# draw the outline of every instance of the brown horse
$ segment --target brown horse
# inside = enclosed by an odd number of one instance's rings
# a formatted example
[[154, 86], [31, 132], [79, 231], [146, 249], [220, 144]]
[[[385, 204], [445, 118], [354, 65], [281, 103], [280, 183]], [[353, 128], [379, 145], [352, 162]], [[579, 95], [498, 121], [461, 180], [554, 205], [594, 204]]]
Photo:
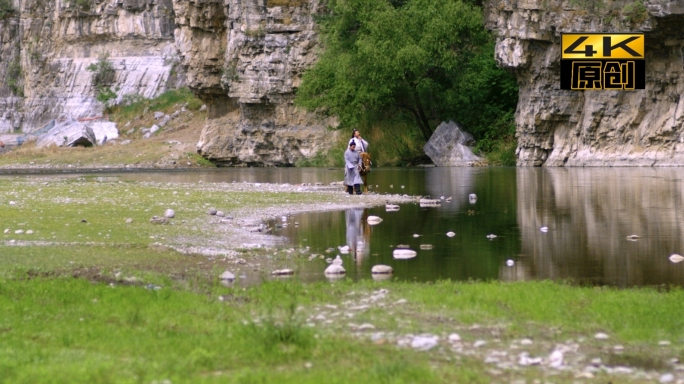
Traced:
[[359, 173], [364, 184], [364, 192], [368, 192], [367, 181], [367, 175], [371, 170], [371, 156], [369, 153], [365, 152], [361, 152], [360, 157], [362, 162], [362, 166]]

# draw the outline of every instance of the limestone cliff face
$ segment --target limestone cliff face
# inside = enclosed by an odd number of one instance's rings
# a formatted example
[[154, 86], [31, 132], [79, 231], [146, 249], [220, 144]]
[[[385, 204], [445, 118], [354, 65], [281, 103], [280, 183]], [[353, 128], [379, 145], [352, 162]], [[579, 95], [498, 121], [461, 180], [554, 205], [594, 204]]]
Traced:
[[[657, 166], [684, 165], [684, 97], [680, 97], [684, 91], [684, 1], [646, 0], [644, 12], [639, 12], [634, 3], [620, 0], [578, 0], [572, 1], [550, 0], [490, 0], [486, 7], [487, 27], [497, 32], [496, 58], [499, 65], [512, 71], [517, 77], [520, 89], [516, 119], [518, 143], [517, 153], [519, 165], [574, 166]], [[644, 32], [646, 36], [646, 89], [626, 92], [610, 91], [572, 91], [560, 90], [560, 35], [564, 32]]]
[[75, 118], [101, 115], [104, 106], [95, 99], [97, 90], [92, 84], [93, 72], [86, 69], [103, 54], [107, 54], [116, 71], [112, 86], [120, 100], [127, 95], [154, 97], [169, 88], [186, 85], [208, 105], [208, 118], [197, 147], [201, 154], [219, 163], [238, 165], [292, 165], [297, 161], [331, 145], [337, 136], [326, 128], [335, 125], [335, 121], [307, 113], [293, 106], [293, 98], [303, 73], [316, 59], [317, 38], [313, 19], [320, 7], [318, 0], [59, 0], [13, 0], [13, 12], [0, 20], [0, 77], [7, 80], [0, 83], [0, 133], [20, 130], [30, 133], [63, 114]]
[[0, 75], [5, 81], [0, 82], [0, 133], [18, 130], [30, 132], [59, 116], [67, 115], [75, 118], [100, 115], [103, 105], [95, 100], [96, 91], [91, 82], [93, 73], [85, 68], [103, 55], [108, 55], [115, 71], [112, 87], [116, 90], [119, 100], [126, 95], [135, 94], [152, 98], [172, 86], [182, 85], [182, 77], [173, 76], [173, 65], [177, 57], [174, 39], [175, 22], [171, 0], [94, 0], [79, 6], [76, 1], [13, 0], [14, 12], [0, 22]]
[[326, 128], [335, 125], [335, 120], [323, 119], [293, 106], [294, 94], [304, 71], [315, 62], [317, 41], [313, 18], [320, 8], [319, 1], [289, 0], [209, 0], [205, 1], [174, 2], [177, 23], [176, 36], [183, 65], [187, 72], [188, 84], [208, 106], [208, 119], [198, 144], [198, 153], [218, 163], [236, 165], [292, 165], [299, 159], [312, 156], [321, 149], [329, 147], [335, 142], [336, 134]]

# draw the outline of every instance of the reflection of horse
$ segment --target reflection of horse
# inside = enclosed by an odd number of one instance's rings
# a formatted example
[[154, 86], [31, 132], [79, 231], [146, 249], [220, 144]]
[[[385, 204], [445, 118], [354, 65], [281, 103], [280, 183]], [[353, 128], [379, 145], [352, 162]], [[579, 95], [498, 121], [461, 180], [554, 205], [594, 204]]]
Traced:
[[365, 152], [361, 152], [360, 155], [362, 166], [359, 173], [363, 182], [364, 186], [364, 192], [368, 192], [367, 183], [367, 175], [371, 170], [371, 156], [369, 153]]

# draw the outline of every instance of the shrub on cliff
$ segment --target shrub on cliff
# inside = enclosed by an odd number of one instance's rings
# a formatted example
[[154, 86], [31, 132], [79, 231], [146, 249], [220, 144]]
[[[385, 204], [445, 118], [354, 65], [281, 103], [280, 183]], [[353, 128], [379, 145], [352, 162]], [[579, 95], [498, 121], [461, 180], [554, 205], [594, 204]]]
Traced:
[[417, 133], [417, 140], [427, 141], [439, 123], [450, 119], [458, 121], [479, 140], [486, 140], [481, 150], [488, 151], [499, 137], [511, 137], [513, 124], [502, 124], [502, 117], [510, 120], [517, 103], [517, 85], [513, 77], [497, 67], [494, 58], [494, 37], [485, 29], [481, 8], [468, 2], [457, 0], [327, 0], [328, 12], [319, 18], [324, 50], [317, 64], [305, 73], [295, 101], [301, 106], [339, 116], [342, 128], [392, 124], [375, 124], [390, 121], [405, 122], [410, 120]]
[[0, 20], [4, 19], [8, 17], [14, 13], [15, 11], [10, 0], [0, 0]]

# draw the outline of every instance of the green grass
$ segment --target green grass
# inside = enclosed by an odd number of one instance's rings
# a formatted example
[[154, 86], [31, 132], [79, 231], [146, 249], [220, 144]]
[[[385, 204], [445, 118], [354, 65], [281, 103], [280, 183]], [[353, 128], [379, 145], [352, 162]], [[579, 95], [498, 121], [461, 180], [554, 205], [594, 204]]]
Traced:
[[305, 285], [295, 282], [272, 282], [246, 289], [209, 285], [201, 292], [164, 286], [159, 291], [137, 286], [110, 285], [69, 278], [0, 279], [0, 368], [4, 379], [14, 383], [57, 382], [149, 382], [167, 379], [173, 382], [383, 382], [394, 383], [491, 382], [484, 366], [474, 359], [464, 358], [455, 363], [437, 351], [420, 353], [349, 336], [343, 323], [327, 327], [306, 327], [304, 318], [323, 304], [338, 304], [354, 295], [367, 294], [381, 287], [388, 289], [394, 298], [407, 298], [409, 307], [394, 315], [396, 324], [411, 323], [386, 329], [380, 318], [388, 317], [386, 308], [367, 315], [379, 329], [397, 332], [437, 332], [459, 330], [465, 341], [483, 337], [463, 330], [472, 325], [504, 327], [501, 338], [532, 337], [538, 342], [548, 337], [553, 342], [583, 335], [589, 338], [597, 330], [611, 333], [614, 342], [641, 345], [638, 353], [610, 357], [617, 363], [660, 369], [666, 366], [644, 344], [665, 338], [681, 344], [683, 291], [679, 290], [663, 293], [648, 289], [628, 290], [581, 288], [545, 282], [515, 283], [465, 283], [441, 282], [434, 284], [357, 282], [321, 283]]
[[111, 118], [118, 123], [129, 121], [143, 115], [144, 110], [147, 108], [150, 114], [156, 111], [168, 113], [172, 113], [175, 106], [187, 103], [187, 109], [193, 111], [197, 110], [201, 107], [202, 102], [194, 96], [190, 90], [185, 87], [180, 89], [170, 90], [153, 99], [146, 99], [138, 97], [129, 97], [130, 101], [119, 106], [115, 106], [111, 107]]

